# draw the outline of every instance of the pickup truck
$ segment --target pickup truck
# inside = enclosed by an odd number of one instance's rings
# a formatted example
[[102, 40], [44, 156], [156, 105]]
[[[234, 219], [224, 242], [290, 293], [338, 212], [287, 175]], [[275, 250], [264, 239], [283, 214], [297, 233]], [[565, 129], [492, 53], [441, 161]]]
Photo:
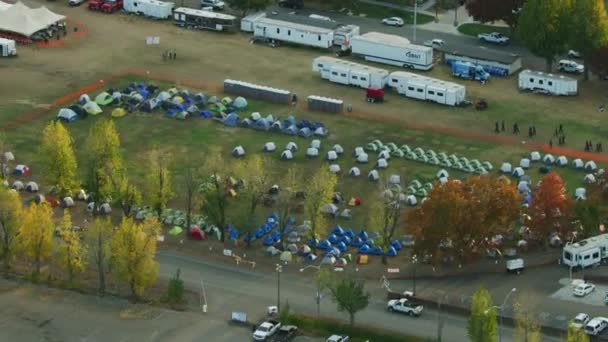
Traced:
[[286, 342], [290, 341], [294, 338], [298, 331], [298, 327], [291, 325], [283, 325], [274, 336], [272, 336], [271, 342]]
[[395, 300], [390, 300], [387, 305], [387, 310], [391, 312], [398, 312], [406, 314], [410, 316], [419, 316], [423, 310], [423, 306], [405, 298]]
[[494, 32], [490, 33], [484, 33], [478, 34], [478, 39], [482, 41], [487, 43], [500, 44], [504, 45], [508, 44], [510, 39], [507, 37], [497, 32]]
[[264, 341], [273, 335], [278, 331], [282, 324], [273, 320], [268, 320], [259, 325], [256, 329], [253, 334], [253, 340], [258, 341]]

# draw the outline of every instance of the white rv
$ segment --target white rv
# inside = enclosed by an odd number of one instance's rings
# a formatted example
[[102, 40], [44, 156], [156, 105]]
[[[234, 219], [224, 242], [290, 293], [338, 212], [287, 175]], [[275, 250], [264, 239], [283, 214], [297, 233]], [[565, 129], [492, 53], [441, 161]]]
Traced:
[[388, 82], [389, 74], [387, 70], [368, 66], [331, 57], [321, 56], [313, 60], [312, 70], [319, 73], [323, 79], [326, 79], [332, 82], [348, 85], [354, 85], [365, 89], [370, 88], [385, 88]]
[[608, 233], [606, 233], [571, 244], [569, 243], [564, 246], [562, 256], [562, 262], [566, 265], [572, 267], [579, 267], [583, 268], [600, 263], [604, 259], [608, 258]]
[[555, 95], [563, 95], [568, 96], [573, 95], [577, 95], [577, 80], [569, 77], [558, 75], [549, 74], [541, 72], [528, 70], [520, 71], [518, 82], [520, 89], [527, 90]]
[[233, 27], [236, 19], [234, 16], [225, 14], [202, 10], [181, 7], [174, 10], [173, 14], [176, 25], [187, 28], [192, 29], [223, 31]]
[[416, 99], [429, 101], [452, 106], [456, 106], [465, 102], [466, 90], [465, 86], [407, 72], [398, 71], [389, 74], [389, 87], [396, 89], [398, 93], [407, 97]]
[[160, 19], [170, 19], [174, 8], [174, 3], [155, 0], [124, 0], [123, 5], [126, 12], [135, 14]]
[[14, 40], [7, 39], [3, 38], [0, 38], [0, 56], [5, 57], [16, 56], [17, 54], [16, 45]]
[[356, 36], [352, 38], [350, 44], [354, 55], [362, 57], [369, 61], [377, 62], [402, 67], [423, 70], [428, 70], [432, 68], [433, 64], [433, 48], [425, 46], [411, 44], [409, 40], [399, 36], [375, 32], [369, 32], [362, 35]]

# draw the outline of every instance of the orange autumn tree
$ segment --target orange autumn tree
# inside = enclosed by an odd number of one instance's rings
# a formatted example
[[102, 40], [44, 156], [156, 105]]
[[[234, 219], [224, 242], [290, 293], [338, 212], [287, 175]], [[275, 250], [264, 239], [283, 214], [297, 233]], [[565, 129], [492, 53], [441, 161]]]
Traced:
[[565, 184], [561, 177], [555, 172], [550, 172], [543, 177], [541, 184], [538, 189], [534, 192], [533, 199], [529, 210], [531, 218], [530, 225], [535, 239], [539, 241], [547, 241], [551, 233], [557, 232], [563, 236], [568, 232], [574, 201], [566, 195], [566, 191]]

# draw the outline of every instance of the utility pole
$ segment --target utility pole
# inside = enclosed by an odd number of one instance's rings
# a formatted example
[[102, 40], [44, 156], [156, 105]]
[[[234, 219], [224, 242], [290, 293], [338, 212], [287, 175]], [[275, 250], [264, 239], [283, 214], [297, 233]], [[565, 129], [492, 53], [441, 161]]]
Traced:
[[280, 276], [282, 271], [282, 267], [280, 264], [276, 264], [277, 280], [277, 311], [279, 314], [281, 309], [280, 302]]
[[417, 16], [417, 6], [418, 0], [414, 0], [415, 5], [414, 6], [414, 16], [413, 33], [413, 42], [416, 43], [416, 34]]

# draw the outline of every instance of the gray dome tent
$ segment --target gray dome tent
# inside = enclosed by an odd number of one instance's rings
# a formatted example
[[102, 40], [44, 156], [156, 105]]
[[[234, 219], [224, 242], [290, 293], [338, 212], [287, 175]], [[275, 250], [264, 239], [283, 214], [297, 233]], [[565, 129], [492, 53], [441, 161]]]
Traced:
[[595, 171], [597, 168], [597, 166], [595, 162], [591, 160], [586, 162], [584, 167], [586, 171]]
[[541, 159], [541, 155], [538, 151], [534, 151], [530, 153], [530, 157], [529, 159], [533, 162], [540, 161]]
[[263, 148], [264, 152], [274, 152], [276, 150], [276, 146], [274, 142], [269, 142], [265, 143]]
[[568, 159], [564, 156], [559, 156], [556, 160], [556, 165], [563, 167], [568, 165]]
[[255, 112], [251, 113], [250, 117], [252, 121], [257, 121], [261, 119], [261, 114], [258, 112]]
[[390, 151], [386, 150], [384, 150], [380, 152], [378, 156], [379, 159], [386, 159], [386, 160], [390, 159]]
[[24, 186], [23, 182], [19, 181], [15, 181], [12, 186], [12, 189], [14, 189], [18, 191], [20, 191], [24, 190]]
[[330, 172], [335, 174], [340, 172], [341, 170], [339, 165], [337, 164], [332, 164], [329, 166], [329, 170]]
[[584, 166], [584, 162], [579, 158], [575, 159], [574, 158], [572, 165], [573, 163], [573, 167], [577, 169], [582, 169]]
[[284, 150], [281, 154], [281, 159], [286, 160], [291, 160], [293, 159], [293, 155], [291, 151], [289, 150]]
[[284, 149], [294, 152], [298, 150], [298, 145], [294, 142], [289, 142], [286, 146], [286, 148]]
[[522, 177], [525, 173], [524, 169], [520, 167], [517, 167], [513, 170], [512, 175], [517, 178]]
[[578, 200], [582, 200], [586, 199], [586, 189], [582, 187], [580, 187], [575, 190], [575, 198]]
[[512, 171], [512, 165], [510, 163], [506, 162], [502, 163], [500, 170], [502, 173], [511, 173]]
[[398, 175], [392, 174], [394, 175], [390, 175], [389, 179], [389, 183], [392, 184], [399, 184], [401, 183], [401, 179], [399, 175]]
[[546, 154], [543, 158], [543, 163], [549, 165], [555, 163], [555, 157], [551, 154]]
[[103, 215], [109, 215], [112, 211], [110, 205], [107, 203], [105, 203], [101, 205], [99, 209], [99, 213]]
[[242, 97], [238, 96], [233, 102], [232, 105], [237, 108], [239, 109], [243, 109], [247, 107], [248, 103], [246, 99]]
[[419, 203], [414, 195], [410, 195], [406, 197], [406, 203], [410, 206], [415, 206]]
[[63, 197], [62, 203], [62, 207], [67, 208], [73, 207], [74, 205], [74, 201], [71, 196], [70, 198], [69, 196], [64, 198]]
[[355, 177], [360, 176], [361, 173], [359, 168], [357, 167], [352, 167], [349, 171], [349, 175]]
[[591, 174], [587, 174], [586, 176], [585, 174], [584, 180], [583, 178], [584, 183], [589, 184], [595, 183], [596, 181], [596, 179], [595, 175]]
[[319, 153], [319, 150], [313, 147], [309, 147], [306, 152], [306, 156], [312, 158], [317, 157]]
[[529, 159], [525, 158], [524, 158], [520, 160], [519, 166], [524, 169], [525, 169], [529, 168], [531, 163]]
[[236, 146], [232, 151], [232, 155], [235, 157], [241, 157], [245, 156], [245, 152], [244, 148], [240, 145], [238, 146]]
[[364, 149], [362, 149], [364, 148], [359, 146], [355, 148], [353, 155], [356, 157], [360, 155], [361, 154], [365, 153]]
[[326, 160], [330, 161], [334, 161], [338, 159], [338, 153], [337, 155], [336, 151], [331, 150], [329, 151], [328, 151], [326, 156]]
[[45, 196], [41, 194], [36, 194], [34, 198], [34, 202], [38, 204], [44, 203], [46, 201]]
[[382, 158], [377, 161], [376, 166], [379, 168], [386, 168], [388, 167], [388, 163], [386, 159]]
[[344, 153], [344, 150], [342, 146], [338, 144], [335, 144], [332, 148], [338, 155], [339, 153], [339, 155]]
[[319, 150], [321, 149], [321, 141], [317, 139], [315, 139], [311, 141], [310, 146], [311, 147], [316, 149]]
[[359, 163], [367, 163], [368, 161], [368, 154], [363, 152], [357, 156], [356, 161]]
[[380, 177], [379, 178], [379, 174], [377, 170], [373, 169], [368, 174], [368, 179], [371, 181], [378, 181]]
[[25, 190], [32, 193], [34, 192], [38, 192], [39, 191], [39, 187], [38, 184], [32, 181], [31, 181], [27, 183], [25, 187]]
[[436, 176], [438, 179], [443, 178], [449, 178], [449, 173], [444, 169], [442, 169], [437, 172]]

